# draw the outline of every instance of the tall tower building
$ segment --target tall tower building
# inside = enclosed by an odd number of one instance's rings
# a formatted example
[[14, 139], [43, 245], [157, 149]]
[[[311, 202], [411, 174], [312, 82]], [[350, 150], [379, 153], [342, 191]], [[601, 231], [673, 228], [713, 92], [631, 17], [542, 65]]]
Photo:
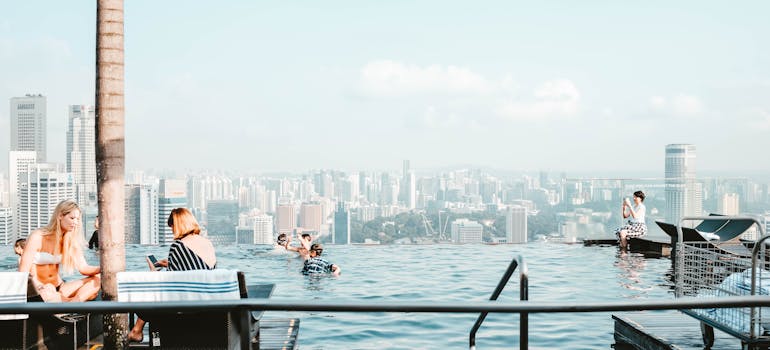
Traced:
[[[158, 189], [152, 184], [126, 184], [125, 189], [126, 233], [125, 242], [131, 244], [154, 245], [159, 244], [159, 227], [160, 221], [158, 217], [159, 213], [158, 206]], [[166, 222], [162, 222], [166, 228]]]
[[696, 180], [696, 149], [695, 145], [689, 144], [668, 144], [665, 149], [665, 185], [666, 207], [666, 221], [676, 225], [680, 218], [686, 216], [695, 216], [702, 215], [702, 187]]
[[513, 205], [509, 207], [506, 216], [506, 235], [508, 243], [527, 243], [527, 207]]
[[415, 173], [410, 172], [406, 178], [407, 182], [404, 184], [406, 189], [406, 205], [408, 209], [415, 209], [417, 205], [417, 191], [416, 186], [417, 186], [416, 182]]
[[236, 232], [239, 222], [239, 209], [237, 201], [233, 200], [208, 200], [206, 206], [207, 210], [206, 221], [206, 226], [209, 238], [213, 244], [236, 244]]
[[258, 216], [254, 218], [253, 239], [253, 244], [274, 244], [276, 237], [274, 237], [273, 228], [273, 217], [269, 215], [264, 214]]
[[76, 186], [76, 199], [81, 206], [88, 205], [95, 205], [97, 201], [96, 161], [95, 160], [95, 112], [93, 106], [83, 105], [70, 105], [69, 110], [67, 136], [67, 148], [66, 161], [67, 171], [71, 173]]
[[9, 202], [11, 210], [13, 213], [13, 226], [11, 229], [11, 235], [14, 240], [20, 237], [20, 234], [18, 228], [20, 218], [19, 207], [20, 203], [19, 198], [19, 185], [22, 174], [26, 174], [36, 163], [37, 157], [37, 153], [33, 151], [9, 151], [9, 177], [8, 181], [9, 193]]
[[293, 204], [282, 204], [277, 206], [276, 213], [276, 222], [277, 230], [279, 234], [284, 233], [288, 235], [292, 235], [294, 230], [297, 227], [296, 220], [297, 222], [296, 209]]
[[19, 198], [18, 233], [18, 237], [26, 237], [33, 231], [48, 224], [55, 208], [61, 201], [74, 198], [75, 189], [72, 177], [69, 173], [62, 172], [60, 168], [50, 164], [35, 164], [26, 172], [21, 174], [19, 181]]
[[47, 106], [46, 96], [28, 94], [23, 97], [14, 97], [10, 99], [10, 138], [11, 142], [10, 147], [10, 151], [32, 151], [36, 152], [37, 161], [42, 162], [46, 162], [47, 140], [46, 112]]
[[343, 202], [339, 202], [337, 208], [337, 210], [334, 215], [334, 224], [333, 228], [334, 232], [333, 236], [333, 244], [350, 244], [351, 237], [350, 226], [350, 211]]
[[321, 226], [324, 218], [321, 204], [317, 203], [303, 203], [300, 208], [300, 226], [306, 231], [321, 232]]
[[181, 207], [187, 207], [186, 185], [184, 180], [176, 179], [161, 179], [159, 184], [158, 195], [158, 216], [159, 244], [169, 244], [173, 242], [173, 233], [167, 222], [170, 214], [173, 209]]

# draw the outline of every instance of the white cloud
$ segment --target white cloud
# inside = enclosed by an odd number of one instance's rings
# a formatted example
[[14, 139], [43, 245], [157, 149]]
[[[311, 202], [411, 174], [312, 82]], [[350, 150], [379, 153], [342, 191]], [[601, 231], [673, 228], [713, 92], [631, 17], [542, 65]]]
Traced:
[[462, 94], [484, 94], [491, 91], [490, 83], [483, 77], [465, 68], [454, 66], [431, 65], [424, 67], [388, 60], [368, 62], [361, 70], [361, 77], [362, 89], [368, 94], [381, 97], [396, 96], [405, 96], [421, 94], [447, 94], [451, 95]]
[[762, 130], [763, 131], [770, 130], [770, 111], [763, 109], [755, 109], [750, 112], [752, 116], [750, 123], [749, 121], [749, 126], [754, 129]]
[[510, 100], [503, 102], [498, 111], [502, 115], [508, 118], [517, 119], [542, 119], [556, 117], [566, 117], [574, 115], [579, 111], [580, 99], [580, 92], [571, 80], [564, 79], [545, 81], [532, 92], [532, 96], [521, 100]]
[[691, 117], [701, 115], [706, 111], [703, 103], [697, 96], [685, 94], [679, 94], [672, 97], [656, 96], [650, 97], [649, 104], [653, 112], [680, 117]]

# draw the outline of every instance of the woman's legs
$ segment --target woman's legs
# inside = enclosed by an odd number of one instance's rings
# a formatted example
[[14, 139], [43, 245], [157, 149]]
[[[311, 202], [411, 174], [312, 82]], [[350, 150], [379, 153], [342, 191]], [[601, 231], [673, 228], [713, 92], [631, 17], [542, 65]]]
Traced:
[[623, 251], [624, 250], [627, 248], [627, 243], [628, 245], [627, 239], [628, 231], [624, 229], [618, 232], [618, 234], [620, 242], [620, 247]]
[[96, 297], [101, 287], [101, 282], [99, 274], [94, 276], [90, 276], [82, 279], [66, 282], [61, 285], [59, 289], [63, 300], [64, 301], [82, 302], [92, 300]]

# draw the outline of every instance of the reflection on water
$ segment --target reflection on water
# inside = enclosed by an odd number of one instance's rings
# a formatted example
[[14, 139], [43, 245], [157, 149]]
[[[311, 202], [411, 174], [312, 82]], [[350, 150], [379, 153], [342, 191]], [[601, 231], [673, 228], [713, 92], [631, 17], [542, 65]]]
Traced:
[[[294, 254], [264, 246], [243, 245], [217, 247], [218, 268], [244, 270], [248, 283], [275, 283], [273, 298], [284, 302], [318, 300], [338, 302], [438, 302], [459, 304], [487, 300], [514, 256], [523, 255], [529, 271], [529, 301], [580, 303], [672, 297], [666, 275], [670, 270], [670, 259], [647, 259], [634, 252], [619, 256], [617, 247], [585, 247], [577, 244], [532, 243], [523, 245], [456, 245], [388, 246], [325, 246], [324, 258], [343, 268], [341, 277], [315, 278], [301, 275], [302, 261]], [[301, 318], [300, 341], [302, 349], [411, 349], [468, 348], [468, 333], [478, 315], [470, 314], [296, 312], [269, 311], [264, 316], [270, 318]], [[583, 349], [608, 348], [614, 343], [611, 313], [553, 313], [530, 315], [529, 342], [532, 349], [578, 348]], [[507, 349], [518, 343], [518, 314], [490, 314], [476, 336], [479, 349]], [[168, 246], [143, 246], [129, 245], [126, 249], [127, 270], [143, 271], [147, 269], [144, 256], [151, 253], [160, 258], [168, 254]], [[518, 270], [499, 298], [499, 302], [518, 302]], [[16, 258], [11, 247], [0, 247], [0, 267], [7, 271], [16, 269]], [[98, 263], [98, 254], [90, 250], [87, 257], [90, 263]]]
[[625, 294], [627, 298], [641, 298], [647, 295], [647, 292], [653, 289], [652, 285], [642, 279], [642, 273], [647, 264], [647, 260], [642, 254], [630, 252], [623, 250], [618, 250], [615, 266], [620, 270], [617, 273], [619, 285], [634, 292]]

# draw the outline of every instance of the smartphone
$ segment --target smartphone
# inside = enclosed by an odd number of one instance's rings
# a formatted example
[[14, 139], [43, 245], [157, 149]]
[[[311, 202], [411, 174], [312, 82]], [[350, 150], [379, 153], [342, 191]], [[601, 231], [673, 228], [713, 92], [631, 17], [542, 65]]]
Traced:
[[149, 268], [153, 271], [157, 271], [161, 269], [163, 267], [159, 265], [158, 266], [158, 261], [155, 257], [154, 255], [147, 255], [146, 258]]

